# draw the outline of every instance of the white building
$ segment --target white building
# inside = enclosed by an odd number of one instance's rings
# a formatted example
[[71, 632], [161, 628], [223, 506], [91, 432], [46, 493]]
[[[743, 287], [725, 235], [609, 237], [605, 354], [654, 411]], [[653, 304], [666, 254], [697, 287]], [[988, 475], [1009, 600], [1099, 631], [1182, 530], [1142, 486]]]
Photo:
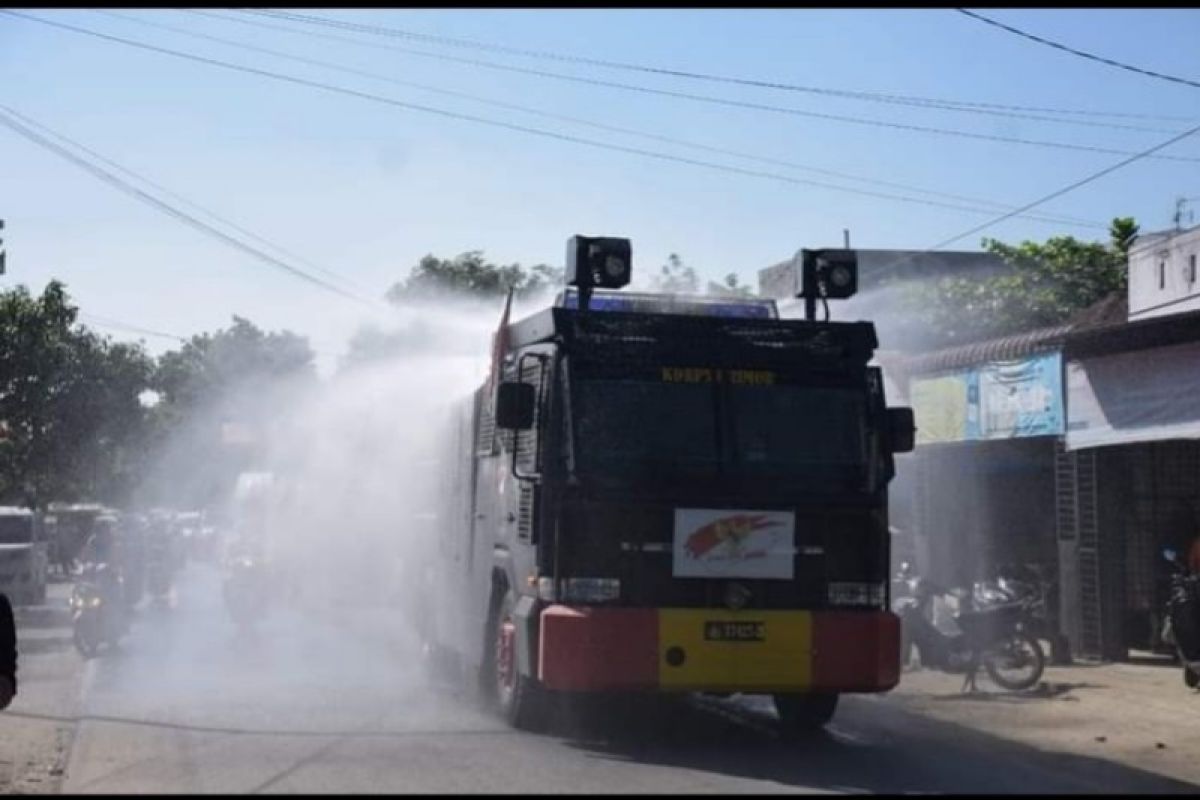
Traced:
[[1129, 250], [1128, 275], [1129, 321], [1200, 310], [1200, 226], [1188, 230], [1150, 233], [1139, 236]]

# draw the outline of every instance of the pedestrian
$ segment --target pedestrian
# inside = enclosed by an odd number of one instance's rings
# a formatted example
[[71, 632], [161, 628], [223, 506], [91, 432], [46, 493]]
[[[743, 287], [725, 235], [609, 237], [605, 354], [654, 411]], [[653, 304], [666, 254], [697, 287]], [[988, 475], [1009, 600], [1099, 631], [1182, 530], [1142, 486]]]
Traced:
[[17, 633], [12, 607], [7, 596], [0, 592], [0, 709], [7, 708], [17, 693]]

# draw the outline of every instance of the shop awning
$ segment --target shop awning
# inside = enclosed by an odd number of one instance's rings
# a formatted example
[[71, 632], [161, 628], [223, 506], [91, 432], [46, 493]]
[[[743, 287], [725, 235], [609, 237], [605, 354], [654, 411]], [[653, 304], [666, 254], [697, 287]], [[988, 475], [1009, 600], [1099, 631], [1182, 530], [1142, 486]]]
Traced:
[[1182, 344], [1094, 357], [1068, 360], [1066, 372], [1067, 396], [1066, 449], [1072, 450], [1110, 445], [1177, 439], [1200, 439], [1200, 341]]

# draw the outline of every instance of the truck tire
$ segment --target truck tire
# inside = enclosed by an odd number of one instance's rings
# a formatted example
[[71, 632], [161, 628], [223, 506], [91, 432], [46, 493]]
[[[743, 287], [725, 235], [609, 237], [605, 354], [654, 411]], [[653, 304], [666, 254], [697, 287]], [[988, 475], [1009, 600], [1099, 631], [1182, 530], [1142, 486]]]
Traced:
[[488, 629], [487, 649], [485, 653], [483, 679], [485, 694], [506, 721], [515, 728], [533, 732], [540, 731], [545, 725], [547, 699], [545, 690], [533, 678], [519, 674], [516, 656], [516, 634], [513, 616], [516, 599], [510, 588], [495, 606]]
[[782, 693], [772, 696], [780, 722], [781, 732], [786, 739], [817, 732], [833, 718], [840, 696], [836, 693]]

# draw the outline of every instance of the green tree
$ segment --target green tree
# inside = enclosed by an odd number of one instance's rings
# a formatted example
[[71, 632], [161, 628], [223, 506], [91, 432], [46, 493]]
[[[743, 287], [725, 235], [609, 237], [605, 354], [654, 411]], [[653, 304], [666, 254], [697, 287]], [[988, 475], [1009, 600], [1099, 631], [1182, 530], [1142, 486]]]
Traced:
[[749, 285], [741, 283], [736, 273], [729, 273], [722, 283], [708, 282], [706, 294], [727, 297], [753, 297], [757, 294]]
[[1139, 230], [1132, 218], [1117, 218], [1111, 223], [1109, 242], [1084, 242], [1070, 236], [1053, 237], [1043, 242], [1026, 241], [1014, 246], [992, 239], [983, 240], [984, 249], [1001, 257], [1010, 269], [991, 278], [952, 277], [912, 289], [905, 300], [909, 311], [928, 320], [939, 345], [973, 341], [1064, 323], [1075, 313], [1090, 306], [1114, 292], [1125, 291], [1127, 284], [1127, 253]]
[[671, 253], [657, 275], [652, 279], [652, 288], [656, 291], [678, 294], [693, 294], [698, 291], [700, 281], [695, 269], [685, 263], [677, 253]]
[[51, 500], [97, 499], [109, 502], [121, 501], [136, 478], [146, 411], [138, 397], [147, 387], [153, 363], [139, 345], [115, 344], [76, 324], [77, 312], [61, 282], [51, 280], [40, 297], [34, 297], [24, 285], [0, 293], [0, 416], [6, 433], [0, 444], [0, 500], [40, 507]]
[[160, 355], [151, 387], [160, 394], [160, 402], [152, 410], [154, 468], [147, 473], [140, 497], [141, 502], [213, 507], [227, 497], [239, 472], [259, 467], [266, 456], [272, 430], [280, 418], [280, 410], [292, 406], [298, 396], [317, 381], [313, 353], [306, 338], [290, 332], [264, 332], [247, 319], [235, 315], [229, 328], [197, 335], [178, 348]]
[[430, 254], [422, 258], [405, 279], [394, 284], [386, 293], [386, 298], [393, 303], [451, 297], [485, 298], [503, 296], [512, 288], [518, 297], [527, 297], [562, 285], [563, 269], [541, 264], [526, 269], [519, 264], [501, 265], [487, 261], [480, 250], [463, 253], [451, 259], [440, 259]]
[[194, 336], [179, 349], [166, 352], [160, 357], [154, 379], [154, 389], [160, 393], [165, 407], [186, 408], [213, 401], [233, 390], [249, 388], [287, 378], [315, 379], [314, 354], [306, 338], [291, 332], [264, 332], [248, 320], [235, 315], [229, 328]]
[[1118, 250], [1122, 255], [1127, 256], [1129, 250], [1139, 233], [1139, 226], [1133, 217], [1115, 217], [1110, 225], [1110, 240], [1114, 248]]

